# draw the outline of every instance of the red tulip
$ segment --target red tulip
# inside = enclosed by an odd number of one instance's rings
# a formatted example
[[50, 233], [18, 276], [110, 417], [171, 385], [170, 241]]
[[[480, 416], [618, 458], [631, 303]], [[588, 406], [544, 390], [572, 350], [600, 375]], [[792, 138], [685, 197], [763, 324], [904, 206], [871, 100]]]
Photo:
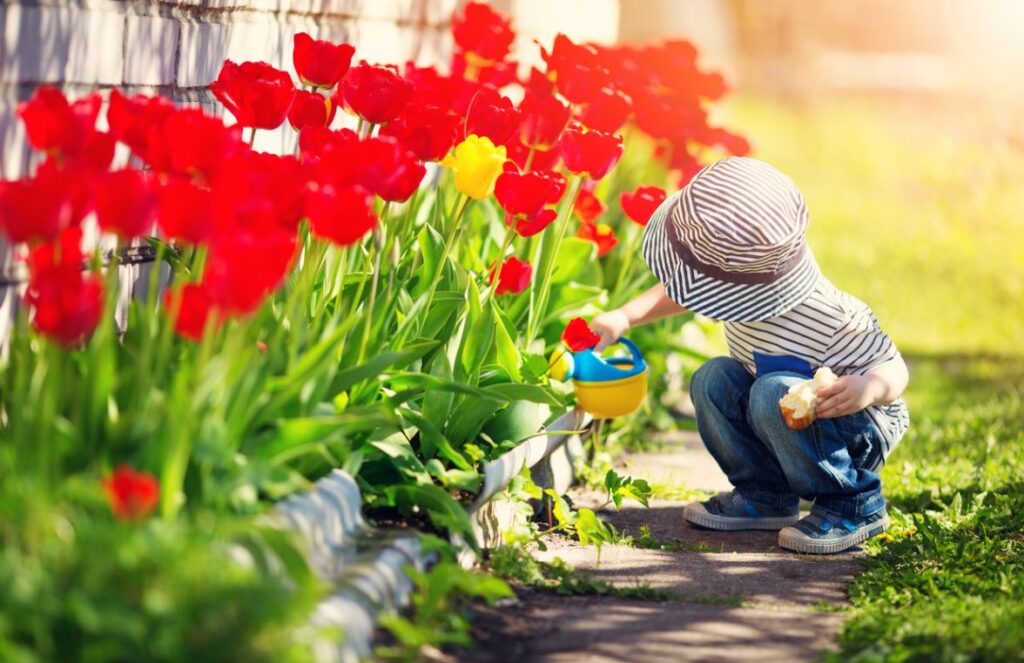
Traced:
[[574, 104], [585, 104], [594, 99], [601, 89], [611, 81], [610, 72], [603, 66], [596, 47], [588, 44], [576, 45], [564, 35], [559, 33], [556, 37], [551, 53], [542, 48], [542, 56], [547, 64], [547, 75], [555, 84], [562, 95]]
[[378, 134], [395, 138], [421, 161], [438, 161], [448, 153], [455, 141], [457, 128], [461, 121], [457, 115], [446, 109], [433, 106], [421, 106], [410, 103], [398, 118], [382, 127]]
[[515, 166], [506, 165], [506, 170], [496, 181], [495, 194], [499, 202], [506, 212], [514, 216], [536, 216], [545, 205], [557, 203], [561, 198], [565, 189], [564, 176], [538, 171], [520, 174]]
[[396, 139], [389, 137], [375, 137], [361, 141], [353, 147], [350, 158], [360, 166], [356, 172], [356, 182], [384, 200], [394, 202], [406, 202], [418, 187], [425, 174], [425, 167], [414, 155], [403, 147]]
[[194, 244], [204, 243], [211, 237], [214, 231], [213, 198], [210, 190], [196, 185], [186, 178], [180, 177], [172, 177], [161, 188], [158, 199], [158, 222], [161, 230], [167, 238]]
[[522, 142], [529, 146], [542, 150], [548, 150], [556, 145], [569, 120], [571, 110], [554, 96], [542, 96], [526, 95], [520, 105], [520, 109], [523, 114], [520, 130]]
[[118, 140], [128, 146], [135, 154], [149, 163], [151, 136], [160, 129], [167, 118], [175, 112], [175, 105], [169, 100], [161, 96], [152, 97], [141, 95], [127, 97], [115, 88], [110, 95], [107, 119], [111, 134]]
[[[503, 263], [497, 276], [498, 281], [494, 291], [496, 295], [518, 294], [524, 291], [530, 284], [533, 269], [531, 264], [520, 260], [514, 256], [510, 256]], [[496, 268], [492, 265], [489, 278], [490, 283], [494, 284]]]
[[77, 152], [85, 143], [90, 133], [95, 132], [95, 125], [102, 103], [100, 96], [96, 93], [70, 104], [62, 92], [52, 86], [43, 86], [38, 88], [32, 98], [18, 105], [17, 113], [24, 123], [29, 143], [37, 150], [67, 154]]
[[549, 226], [557, 217], [557, 213], [554, 209], [548, 208], [544, 208], [535, 215], [526, 217], [514, 217], [510, 215], [506, 215], [506, 225], [514, 228], [515, 232], [523, 237], [531, 237], [541, 232]]
[[724, 77], [718, 73], [714, 73], [706, 74], [702, 72], [698, 74], [697, 89], [701, 97], [712, 101], [720, 99], [729, 89]]
[[280, 286], [291, 267], [297, 250], [296, 235], [294, 231], [280, 230], [265, 230], [259, 233], [240, 231], [219, 236], [211, 243], [209, 256], [203, 279], [213, 306], [230, 314], [244, 315], [257, 309], [270, 294]]
[[624, 192], [620, 195], [621, 206], [626, 216], [641, 226], [646, 226], [650, 218], [657, 208], [665, 201], [667, 194], [663, 189], [652, 186], [641, 186], [634, 193]]
[[129, 169], [105, 173], [98, 178], [95, 191], [95, 199], [97, 222], [104, 231], [116, 233], [121, 239], [130, 239], [141, 236], [150, 231], [153, 224], [156, 209], [157, 197], [152, 180], [142, 171]]
[[606, 87], [601, 89], [593, 99], [588, 103], [579, 117], [580, 122], [591, 129], [612, 133], [618, 130], [627, 120], [632, 109], [632, 102], [626, 94], [618, 90]]
[[331, 130], [324, 127], [306, 127], [300, 130], [299, 143], [300, 154], [305, 158], [321, 157], [325, 151], [337, 151], [344, 152], [348, 150], [360, 140], [355, 132], [349, 129]]
[[122, 465], [111, 475], [102, 479], [102, 486], [112, 510], [118, 519], [126, 521], [135, 521], [143, 519], [157, 507], [160, 496], [159, 483], [154, 475], [144, 472], [138, 472], [127, 466]]
[[11, 243], [47, 241], [54, 240], [62, 229], [78, 223], [79, 219], [69, 191], [70, 184], [66, 175], [53, 169], [41, 169], [35, 176], [21, 180], [0, 182], [0, 226]]
[[518, 136], [514, 136], [505, 144], [507, 151], [507, 157], [521, 169], [526, 170], [528, 161], [531, 170], [552, 171], [557, 168], [561, 159], [559, 150], [546, 150], [537, 149], [533, 150], [531, 159], [531, 148], [522, 143]]
[[286, 72], [279, 70], [264, 62], [244, 62], [239, 64], [226, 60], [217, 79], [210, 86], [211, 93], [234, 115], [239, 125], [259, 129], [275, 129], [283, 123], [291, 107], [296, 92], [292, 79]]
[[521, 111], [515, 108], [511, 101], [491, 88], [481, 87], [476, 93], [472, 99], [467, 110], [465, 136], [476, 135], [489, 138], [496, 146], [506, 143], [519, 128], [522, 117]]
[[547, 75], [536, 68], [532, 67], [528, 78], [524, 85], [526, 94], [540, 97], [544, 97], [553, 95], [555, 90], [555, 84]]
[[307, 212], [312, 233], [316, 236], [342, 246], [346, 246], [356, 243], [376, 226], [378, 219], [373, 209], [373, 195], [361, 186], [355, 185], [338, 188], [330, 184], [316, 185], [307, 200]]
[[574, 173], [581, 174], [595, 180], [602, 179], [615, 165], [623, 153], [623, 142], [621, 136], [593, 130], [584, 132], [582, 128], [577, 125], [566, 130], [560, 143], [562, 156], [567, 168]]
[[505, 60], [486, 65], [475, 64], [471, 56], [460, 51], [456, 51], [452, 54], [451, 66], [452, 77], [464, 82], [483, 85], [497, 90], [518, 82], [518, 63], [511, 60]]
[[304, 196], [307, 179], [305, 171], [295, 157], [251, 152], [241, 152], [225, 163], [212, 184], [214, 215], [219, 228], [227, 234], [239, 229], [249, 233], [261, 234], [282, 230], [294, 232], [304, 214]]
[[592, 330], [584, 319], [577, 317], [570, 320], [563, 332], [561, 338], [562, 342], [573, 352], [579, 352], [593, 348], [600, 342], [601, 338]]
[[306, 126], [319, 127], [326, 127], [330, 125], [335, 115], [336, 106], [330, 98], [325, 98], [320, 93], [298, 90], [291, 108], [288, 114], [288, 119], [291, 126], [298, 132]]
[[750, 143], [742, 136], [733, 133], [721, 128], [709, 128], [703, 137], [703, 143], [710, 145], [717, 145], [721, 147], [732, 155], [737, 156], [747, 156], [751, 151]]
[[696, 130], [706, 126], [706, 111], [702, 108], [699, 98], [689, 93], [656, 92], [646, 89], [636, 91], [632, 95], [637, 126], [655, 138], [671, 140], [681, 140], [689, 138]]
[[174, 111], [150, 138], [148, 163], [158, 172], [174, 173], [191, 177], [200, 176], [208, 179], [214, 176], [225, 162], [243, 146], [239, 129], [226, 127], [221, 119], [210, 116], [195, 108], [187, 108]]
[[351, 69], [335, 94], [343, 98], [346, 107], [366, 121], [376, 125], [394, 120], [403, 110], [412, 94], [412, 85], [400, 76], [396, 68], [390, 65], [372, 65], [362, 62]]
[[678, 178], [676, 184], [677, 188], [681, 188], [687, 184], [703, 167], [697, 158], [689, 152], [688, 146], [686, 142], [682, 142], [672, 146], [669, 162], [669, 166], [674, 172], [678, 173]]
[[[165, 295], [164, 300], [165, 311], [173, 318], [175, 332], [182, 337], [197, 342], [202, 340], [210, 316], [214, 311], [213, 304], [205, 287], [200, 284], [190, 283], [185, 285], [179, 290], [168, 290]], [[218, 325], [223, 322], [223, 318], [217, 317], [214, 324]]]
[[317, 87], [330, 88], [339, 82], [348, 72], [355, 48], [348, 44], [337, 44], [324, 40], [314, 40], [308, 33], [297, 33], [293, 40], [293, 62], [297, 75], [303, 84]]
[[24, 299], [32, 311], [32, 325], [38, 332], [67, 347], [73, 347], [88, 338], [98, 324], [103, 308], [103, 279], [97, 275], [85, 275], [82, 271], [83, 255], [81, 249], [82, 230], [78, 227], [64, 229], [55, 243], [41, 245], [32, 250], [28, 258], [30, 277]]
[[614, 231], [610, 226], [604, 224], [582, 223], [577, 232], [577, 237], [594, 242], [597, 246], [599, 258], [604, 256], [614, 248], [618, 244], [618, 240], [615, 236]]
[[574, 212], [581, 221], [585, 223], [592, 223], [606, 211], [606, 207], [601, 200], [596, 197], [595, 192], [596, 182], [592, 180], [586, 180], [581, 187], [574, 204]]
[[452, 30], [456, 46], [466, 54], [466, 58], [476, 66], [486, 66], [503, 60], [507, 55], [515, 36], [509, 17], [491, 8], [487, 3], [471, 2], [463, 6], [461, 14], [457, 13], [453, 16]]
[[[464, 111], [456, 101], [462, 94], [466, 81], [457, 79], [440, 73], [436, 67], [417, 67], [410, 61], [405, 67], [405, 78], [413, 88], [409, 103], [421, 106], [431, 106], [453, 110], [461, 115]], [[468, 104], [469, 98], [475, 90], [475, 88], [464, 101]]]

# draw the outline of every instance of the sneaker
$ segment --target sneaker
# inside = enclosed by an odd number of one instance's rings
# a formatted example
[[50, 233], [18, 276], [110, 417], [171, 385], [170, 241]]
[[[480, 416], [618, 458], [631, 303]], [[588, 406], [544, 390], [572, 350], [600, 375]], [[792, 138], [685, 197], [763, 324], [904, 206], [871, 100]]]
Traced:
[[731, 491], [717, 495], [706, 501], [687, 505], [684, 510], [684, 518], [695, 525], [718, 530], [778, 530], [796, 523], [799, 517], [798, 506], [788, 509], [772, 508], [754, 504], [735, 491]]
[[779, 532], [778, 544], [781, 548], [797, 552], [815, 554], [832, 554], [845, 551], [882, 532], [889, 527], [889, 519], [885, 508], [871, 515], [859, 518], [848, 518], [822, 509], [812, 508], [811, 513], [791, 527], [787, 527]]

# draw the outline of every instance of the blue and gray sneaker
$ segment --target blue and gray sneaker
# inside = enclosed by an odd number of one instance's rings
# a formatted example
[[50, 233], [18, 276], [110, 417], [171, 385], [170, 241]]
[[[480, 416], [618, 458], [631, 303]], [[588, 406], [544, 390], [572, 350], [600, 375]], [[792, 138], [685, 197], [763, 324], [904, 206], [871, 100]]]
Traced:
[[684, 518], [691, 523], [707, 528], [719, 530], [778, 530], [796, 523], [799, 516], [798, 507], [787, 509], [772, 508], [753, 504], [736, 491], [719, 494], [706, 501], [687, 505], [684, 510]]
[[815, 554], [832, 554], [845, 551], [882, 532], [889, 526], [889, 518], [884, 508], [872, 515], [858, 518], [850, 518], [816, 507], [812, 507], [811, 513], [797, 522], [794, 526], [787, 527], [779, 532], [778, 544], [781, 548], [797, 552]]

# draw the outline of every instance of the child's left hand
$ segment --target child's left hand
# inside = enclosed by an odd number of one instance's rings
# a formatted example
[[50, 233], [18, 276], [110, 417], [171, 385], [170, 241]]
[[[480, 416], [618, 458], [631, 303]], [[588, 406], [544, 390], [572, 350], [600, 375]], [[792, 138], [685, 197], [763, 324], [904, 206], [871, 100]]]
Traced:
[[843, 416], [858, 412], [874, 404], [879, 398], [878, 379], [870, 374], [865, 375], [848, 375], [839, 377], [833, 386], [820, 389], [815, 394], [820, 400], [816, 409], [816, 417], [821, 418], [831, 418]]

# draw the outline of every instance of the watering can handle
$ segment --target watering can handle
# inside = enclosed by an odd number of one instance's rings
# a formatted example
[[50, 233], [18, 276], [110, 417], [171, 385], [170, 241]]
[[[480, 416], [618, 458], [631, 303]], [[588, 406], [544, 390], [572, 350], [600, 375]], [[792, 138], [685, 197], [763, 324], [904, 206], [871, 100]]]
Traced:
[[632, 341], [624, 337], [620, 337], [616, 343], [625, 346], [630, 352], [635, 363], [639, 363], [644, 361], [643, 355], [637, 346]]

